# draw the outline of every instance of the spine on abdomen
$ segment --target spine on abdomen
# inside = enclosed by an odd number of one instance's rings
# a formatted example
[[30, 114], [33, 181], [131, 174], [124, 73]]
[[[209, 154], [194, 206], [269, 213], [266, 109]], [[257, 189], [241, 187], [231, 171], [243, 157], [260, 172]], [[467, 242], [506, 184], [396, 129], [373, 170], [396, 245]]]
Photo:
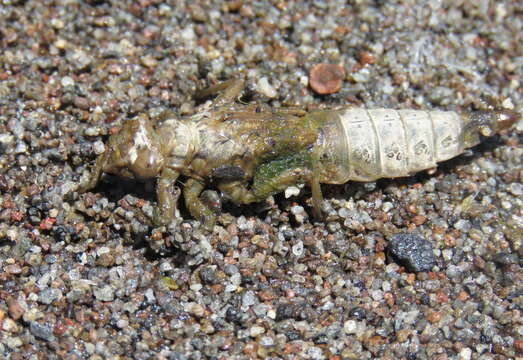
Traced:
[[338, 111], [339, 120], [345, 136], [347, 149], [346, 154], [350, 180], [363, 181], [370, 181], [384, 177], [390, 178], [408, 176], [418, 171], [435, 167], [437, 162], [447, 160], [458, 155], [463, 152], [463, 121], [456, 112], [409, 110], [351, 108]]

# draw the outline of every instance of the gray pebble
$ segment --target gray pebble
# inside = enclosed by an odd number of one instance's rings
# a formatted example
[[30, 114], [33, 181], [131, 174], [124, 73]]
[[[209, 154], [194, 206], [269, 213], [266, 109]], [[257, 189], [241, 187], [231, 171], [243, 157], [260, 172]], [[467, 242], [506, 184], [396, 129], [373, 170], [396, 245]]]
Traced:
[[518, 259], [518, 258], [517, 254], [514, 254], [501, 252], [494, 255], [492, 259], [496, 264], [501, 265], [508, 265], [517, 263]]
[[97, 287], [93, 289], [93, 293], [97, 300], [106, 302], [114, 300], [115, 294], [114, 295], [114, 290], [111, 286], [107, 285], [102, 287]]
[[433, 251], [432, 244], [428, 241], [415, 234], [403, 233], [392, 236], [387, 249], [388, 255], [400, 264], [406, 266], [407, 270], [413, 272], [419, 272], [430, 271], [436, 264], [436, 260]]
[[36, 337], [43, 340], [48, 341], [54, 341], [55, 339], [51, 327], [47, 325], [41, 324], [36, 321], [31, 321], [29, 325], [29, 328], [32, 334]]
[[39, 302], [45, 304], [51, 304], [53, 301], [58, 300], [62, 298], [62, 293], [59, 289], [53, 288], [45, 288], [44, 290], [40, 291], [38, 298]]

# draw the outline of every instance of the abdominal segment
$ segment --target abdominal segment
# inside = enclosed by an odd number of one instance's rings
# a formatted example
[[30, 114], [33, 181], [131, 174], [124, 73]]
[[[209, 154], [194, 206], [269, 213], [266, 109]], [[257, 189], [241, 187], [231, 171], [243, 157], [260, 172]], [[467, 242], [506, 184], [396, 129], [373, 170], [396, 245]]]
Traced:
[[[463, 132], [463, 121], [456, 112], [408, 110], [350, 108], [337, 111], [327, 123], [337, 122], [337, 131], [332, 131], [335, 126], [328, 127], [323, 151], [330, 155], [323, 158], [323, 182], [332, 183], [340, 183], [350, 181], [372, 181], [382, 177], [391, 178], [408, 176], [418, 171], [435, 167], [437, 162], [447, 160], [460, 154], [464, 151]], [[336, 163], [337, 171], [331, 168]], [[338, 157], [334, 162], [332, 157]]]

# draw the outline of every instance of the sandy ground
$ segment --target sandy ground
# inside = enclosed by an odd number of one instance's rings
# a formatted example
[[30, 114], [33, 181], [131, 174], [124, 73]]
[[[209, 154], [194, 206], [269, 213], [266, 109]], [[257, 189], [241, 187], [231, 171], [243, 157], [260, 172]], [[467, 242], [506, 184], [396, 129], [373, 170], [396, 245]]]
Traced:
[[[104, 141], [128, 119], [144, 112], [153, 117], [168, 109], [184, 115], [196, 112], [195, 90], [238, 75], [247, 80], [249, 100], [275, 106], [295, 105], [305, 109], [348, 105], [462, 111], [476, 108], [481, 95], [490, 95], [520, 112], [523, 108], [523, 3], [519, 1], [470, 0], [450, 1], [168, 1], [29, 1], [4, 0], [0, 2], [0, 353], [2, 359], [409, 359], [511, 359], [523, 357], [523, 271], [523, 201], [522, 126], [492, 138], [463, 155], [441, 165], [436, 173], [366, 184], [324, 187], [326, 220], [315, 224], [311, 218], [309, 192], [287, 199], [278, 195], [264, 207], [226, 207], [211, 235], [186, 213], [168, 228], [152, 228], [148, 217], [155, 202], [154, 184], [139, 184], [108, 177], [90, 193], [80, 195], [74, 190], [104, 148]], [[413, 233], [432, 244], [435, 264], [431, 271], [416, 273], [385, 258], [390, 237], [399, 233]], [[339, 64], [345, 71], [341, 89], [333, 95], [316, 95], [309, 86], [309, 70], [318, 63]]]

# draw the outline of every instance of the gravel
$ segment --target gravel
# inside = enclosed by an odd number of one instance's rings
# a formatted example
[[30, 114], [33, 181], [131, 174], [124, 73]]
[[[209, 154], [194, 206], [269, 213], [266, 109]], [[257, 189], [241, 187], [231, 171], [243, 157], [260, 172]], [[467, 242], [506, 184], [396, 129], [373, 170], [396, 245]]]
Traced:
[[391, 237], [387, 250], [387, 254], [394, 260], [400, 264], [405, 266], [408, 271], [413, 272], [417, 272], [430, 271], [436, 264], [436, 259], [433, 252], [433, 248], [432, 243], [415, 234], [401, 233]]
[[[523, 5], [517, 1], [372, 1], [158, 1], [0, 1], [0, 296], [0, 359], [250, 359], [513, 359], [523, 357], [522, 298], [523, 216], [523, 123], [439, 166], [435, 173], [365, 184], [350, 183], [345, 186], [323, 186], [325, 221], [313, 221], [310, 191], [297, 188], [255, 206], [237, 207], [226, 205], [212, 234], [180, 209], [180, 217], [167, 228], [152, 228], [150, 220], [154, 203], [154, 182], [134, 183], [108, 176], [90, 193], [79, 195], [75, 187], [105, 149], [104, 141], [130, 118], [143, 112], [155, 120], [165, 109], [188, 115], [196, 112], [195, 90], [238, 75], [247, 80], [247, 100], [275, 106], [297, 106], [308, 110], [349, 105], [462, 111], [480, 107], [481, 95], [489, 95], [523, 113]], [[396, 234], [416, 234], [431, 245], [435, 264], [429, 271], [386, 260], [387, 249]], [[318, 95], [310, 88], [309, 73], [316, 64], [331, 64], [344, 70], [340, 89], [330, 95]]]

